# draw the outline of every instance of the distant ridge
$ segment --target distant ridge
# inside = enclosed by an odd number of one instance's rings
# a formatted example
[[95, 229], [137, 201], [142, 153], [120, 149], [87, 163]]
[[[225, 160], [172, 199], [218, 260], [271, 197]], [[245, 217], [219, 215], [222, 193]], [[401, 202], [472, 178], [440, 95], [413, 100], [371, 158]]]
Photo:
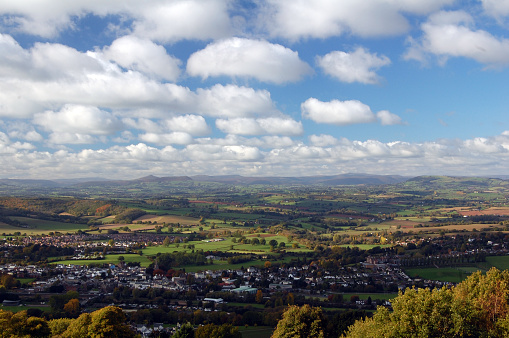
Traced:
[[51, 180], [31, 179], [0, 179], [0, 183], [1, 185], [22, 186], [43, 187], [49, 188], [54, 187], [58, 187], [59, 183], [56, 182]]
[[140, 178], [131, 180], [112, 180], [85, 182], [74, 185], [81, 188], [85, 187], [97, 185], [108, 186], [126, 186], [135, 184], [146, 183], [160, 183], [162, 184], [170, 182], [181, 181], [192, 181], [191, 177], [185, 176], [158, 177], [151, 175]]
[[235, 186], [251, 186], [258, 185], [286, 187], [308, 187], [358, 186], [397, 185], [411, 191], [430, 191], [444, 189], [451, 189], [455, 191], [486, 191], [500, 187], [509, 187], [509, 181], [498, 178], [477, 177], [427, 176], [408, 177], [396, 175], [342, 174], [326, 176], [283, 177], [248, 177], [237, 175], [211, 176], [206, 175], [186, 176], [175, 176], [159, 177], [152, 175], [129, 180], [110, 180], [102, 178], [82, 178], [49, 180], [39, 179], [0, 179], [0, 196], [42, 196], [54, 194], [65, 196], [99, 196], [146, 198], [152, 196], [167, 196], [168, 194], [204, 191], [208, 189], [228, 189]]
[[236, 185], [313, 185], [317, 184], [322, 185], [373, 185], [401, 183], [411, 178], [395, 175], [346, 174], [341, 175], [323, 176], [285, 177], [249, 177], [237, 175], [210, 176], [206, 175], [186, 176], [175, 176], [159, 177], [152, 175], [130, 180], [114, 180], [102, 178], [86, 178], [64, 179], [47, 180], [37, 179], [0, 179], [0, 185], [25, 186], [53, 188], [64, 187], [70, 188], [75, 187], [81, 188], [100, 185], [103, 186], [122, 186], [135, 185], [143, 183], [158, 183], [163, 184], [173, 182], [211, 182]]
[[194, 181], [207, 182], [215, 182], [229, 184], [254, 185], [258, 184], [261, 185], [313, 185], [317, 184], [322, 185], [375, 185], [401, 183], [411, 178], [397, 175], [381, 175], [359, 174], [340, 174], [342, 175], [324, 176], [287, 177], [246, 177], [238, 175], [212, 176], [200, 175], [191, 177]]

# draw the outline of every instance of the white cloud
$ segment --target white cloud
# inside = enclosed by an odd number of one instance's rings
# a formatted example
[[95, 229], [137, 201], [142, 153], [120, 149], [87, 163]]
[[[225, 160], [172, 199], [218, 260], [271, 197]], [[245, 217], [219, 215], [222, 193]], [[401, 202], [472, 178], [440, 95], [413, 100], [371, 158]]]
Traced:
[[228, 134], [247, 135], [260, 135], [265, 133], [264, 129], [260, 125], [256, 119], [250, 118], [236, 118], [227, 120], [223, 119], [216, 119], [216, 127], [223, 132]]
[[27, 70], [26, 68], [27, 64], [30, 64], [30, 57], [29, 53], [22, 48], [14, 38], [9, 35], [0, 33], [0, 76], [4, 77], [7, 76], [19, 76], [19, 74], [25, 74]]
[[100, 16], [112, 15], [122, 17], [128, 22], [132, 20], [132, 31], [138, 36], [163, 42], [172, 42], [184, 39], [196, 39], [205, 40], [223, 37], [232, 31], [228, 10], [229, 0], [210, 0], [206, 1], [192, 0], [175, 0], [171, 1], [163, 0], [144, 1], [134, 0], [111, 1], [93, 0], [76, 0], [63, 2], [58, 0], [39, 1], [35, 0], [27, 0], [20, 2], [6, 1], [0, 2], [0, 15], [5, 14], [3, 25], [13, 30], [48, 38], [54, 37], [64, 30], [74, 28], [76, 21], [88, 14]]
[[234, 134], [228, 134], [223, 138], [200, 138], [195, 140], [197, 143], [205, 145], [243, 145], [266, 149], [279, 148], [284, 148], [292, 146], [296, 143], [293, 139], [287, 136], [278, 136], [270, 135], [272, 136], [252, 137], [245, 137]]
[[420, 61], [425, 61], [427, 56], [431, 54], [440, 58], [441, 62], [445, 62], [449, 57], [463, 57], [472, 59], [478, 62], [493, 67], [506, 66], [509, 64], [509, 39], [502, 38], [498, 38], [483, 30], [475, 30], [471, 28], [473, 20], [471, 16], [465, 12], [461, 11], [444, 12], [443, 11], [432, 15], [426, 23], [422, 24], [423, 37], [419, 40], [410, 40], [411, 45], [405, 56], [406, 59], [414, 59]]
[[229, 134], [246, 135], [261, 135], [265, 134], [276, 135], [285, 135], [294, 136], [301, 135], [303, 131], [302, 123], [289, 118], [273, 117], [267, 118], [258, 118], [260, 119], [246, 118], [220, 119], [216, 120], [216, 127], [222, 131]]
[[173, 133], [163, 134], [149, 133], [143, 134], [138, 137], [144, 142], [151, 143], [161, 145], [176, 144], [185, 145], [193, 143], [193, 139], [191, 135], [187, 133], [183, 132], [171, 132]]
[[135, 119], [129, 118], [125, 118], [124, 120], [123, 118], [123, 123], [132, 128], [142, 130], [149, 132], [158, 133], [162, 133], [164, 129], [161, 123], [153, 121], [153, 120], [146, 118], [141, 118]]
[[312, 1], [302, 0], [289, 1], [285, 0], [268, 0], [259, 18], [259, 25], [268, 30], [270, 35], [283, 37], [293, 40], [304, 38], [325, 38], [347, 34], [352, 34], [365, 37], [384, 36], [402, 34], [407, 32], [410, 26], [403, 13], [423, 15], [437, 10], [446, 5], [451, 4], [455, 0], [436, 0], [432, 1], [398, 0], [381, 1], [377, 0], [344, 0], [340, 1], [332, 0], [316, 0]]
[[305, 118], [310, 119], [317, 123], [323, 123], [339, 125], [345, 125], [361, 123], [371, 123], [376, 121], [376, 117], [368, 105], [356, 100], [352, 100], [344, 101], [334, 100], [327, 102], [320, 101], [314, 98], [310, 98], [301, 104], [302, 116]]
[[212, 161], [216, 161], [228, 163], [231, 161], [251, 161], [260, 160], [264, 157], [257, 147], [253, 147], [241, 145], [227, 145], [223, 146], [217, 145], [192, 144], [187, 146], [182, 152], [186, 158], [204, 163]]
[[50, 134], [48, 139], [48, 143], [53, 144], [59, 145], [64, 144], [90, 144], [98, 142], [97, 138], [87, 134], [67, 132], [54, 132]]
[[298, 81], [308, 74], [312, 72], [311, 68], [299, 58], [298, 53], [278, 44], [273, 44], [263, 40], [256, 40], [241, 38], [230, 38], [209, 44], [206, 48], [191, 55], [187, 64], [187, 72], [193, 76], [200, 76], [204, 79], [211, 77], [220, 76], [241, 77], [254, 78], [260, 81], [280, 84]]
[[233, 85], [225, 85], [217, 84], [208, 89], [198, 88], [196, 92], [198, 97], [198, 111], [211, 116], [218, 117], [247, 117], [259, 115], [268, 115], [277, 111], [274, 104], [271, 99], [270, 93], [266, 90], [256, 90], [251, 88]]
[[34, 115], [33, 122], [38, 125], [49, 131], [60, 133], [73, 133], [80, 134], [103, 135], [110, 135], [118, 131], [123, 127], [122, 122], [118, 120], [115, 116], [110, 113], [91, 106], [66, 105], [58, 112], [48, 111]]
[[334, 51], [327, 54], [322, 57], [319, 56], [316, 58], [318, 66], [322, 68], [325, 73], [347, 83], [359, 82], [367, 84], [375, 84], [379, 82], [379, 78], [375, 71], [382, 67], [390, 64], [391, 62], [389, 58], [383, 55], [379, 57], [377, 54], [372, 54], [360, 46], [354, 51], [350, 53], [339, 51]]
[[[104, 59], [102, 53], [92, 52], [83, 53], [69, 47], [58, 44], [37, 43], [29, 50], [22, 49], [11, 37], [2, 35], [0, 41], [0, 50], [4, 49], [10, 53], [8, 58], [1, 52], [0, 64], [7, 64], [6, 68], [0, 66], [0, 115], [19, 118], [26, 117], [46, 109], [57, 109], [65, 104], [91, 105], [112, 109], [134, 111], [142, 109], [144, 112], [151, 111], [153, 115], [161, 115], [161, 111], [187, 112], [195, 106], [195, 94], [187, 88], [170, 83], [162, 84], [136, 71], [124, 71], [117, 65]], [[11, 60], [21, 60], [17, 64]]]
[[394, 125], [403, 124], [402, 119], [398, 116], [386, 110], [378, 111], [376, 115], [381, 125]]
[[19, 139], [34, 142], [39, 142], [43, 140], [42, 135], [38, 133], [32, 125], [28, 123], [15, 120], [17, 121], [12, 121], [6, 122], [0, 121], [0, 127], [3, 127], [5, 131], [7, 131], [9, 138], [15, 139]]
[[161, 120], [154, 120], [146, 118], [140, 118], [136, 119], [128, 118], [123, 119], [123, 122], [128, 126], [135, 129], [143, 130], [147, 132], [158, 134], [164, 133], [166, 131], [184, 132], [185, 133], [196, 136], [202, 136], [208, 134], [210, 130], [203, 116], [187, 114], [189, 115], [181, 115]]
[[191, 39], [206, 40], [224, 37], [232, 33], [232, 29], [230, 19], [228, 12], [228, 0], [209, 0], [205, 1], [195, 0], [178, 0], [176, 1], [157, 1], [148, 4], [144, 2], [139, 2], [130, 14], [137, 18], [134, 23], [134, 34], [162, 42], [172, 42], [184, 39]]
[[312, 145], [320, 147], [324, 147], [337, 145], [340, 141], [334, 137], [330, 135], [326, 135], [322, 134], [320, 135], [311, 135], [310, 134], [309, 139]]
[[184, 132], [196, 136], [202, 136], [207, 134], [211, 131], [205, 120], [202, 116], [196, 115], [186, 115], [176, 116], [166, 120], [165, 123], [168, 129], [177, 132]]
[[302, 135], [304, 131], [302, 123], [289, 118], [273, 117], [266, 118], [261, 118], [256, 120], [264, 130], [269, 134], [274, 134], [292, 136], [297, 136]]
[[[0, 35], [0, 49], [8, 52], [0, 54], [0, 115], [19, 118], [29, 117], [35, 113], [49, 109], [55, 110], [66, 104], [87, 105], [109, 108], [125, 116], [152, 118], [165, 118], [170, 111], [172, 115], [179, 114], [198, 113], [217, 117], [266, 116], [277, 112], [269, 92], [236, 85], [222, 85], [218, 84], [206, 89], [198, 88], [194, 93], [188, 88], [170, 83], [161, 83], [135, 70], [124, 71], [115, 63], [105, 59], [105, 55], [100, 52], [89, 52], [83, 53], [69, 47], [57, 44], [37, 44], [31, 49], [25, 50], [9, 35]], [[138, 65], [132, 67], [137, 68], [142, 67]]]
[[[29, 143], [12, 143], [6, 134], [0, 132], [0, 159], [3, 165], [2, 170], [4, 176], [44, 178], [49, 176], [70, 177], [97, 175], [108, 177], [127, 177], [134, 178], [149, 174], [166, 175], [170, 171], [174, 175], [189, 175], [201, 173], [242, 174], [252, 173], [253, 165], [257, 167], [262, 175], [297, 176], [317, 172], [325, 175], [350, 172], [387, 173], [413, 176], [423, 174], [462, 175], [487, 175], [497, 173], [504, 173], [509, 163], [509, 131], [491, 138], [478, 138], [466, 140], [440, 140], [432, 142], [414, 143], [397, 141], [385, 143], [375, 140], [360, 141], [343, 139], [337, 140], [326, 135], [319, 135], [311, 145], [296, 144], [289, 139], [277, 137], [247, 138], [235, 136], [228, 136], [224, 139], [198, 140], [196, 144], [190, 144], [179, 150], [167, 145], [162, 148], [151, 147], [143, 143], [94, 150], [86, 149], [76, 152], [65, 150], [52, 152], [34, 151]], [[253, 141], [252, 145], [244, 144], [246, 140]]]
[[507, 0], [481, 0], [484, 10], [490, 15], [498, 19], [500, 19], [505, 16], [509, 16], [509, 1]]
[[357, 100], [350, 100], [344, 101], [334, 100], [327, 102], [320, 101], [314, 98], [310, 98], [301, 104], [302, 118], [309, 119], [317, 123], [322, 123], [338, 125], [342, 126], [346, 125], [364, 123], [370, 123], [374, 122], [378, 119], [381, 125], [388, 125], [403, 124], [400, 117], [385, 110], [380, 111], [374, 115], [369, 106]]
[[180, 69], [181, 61], [174, 57], [168, 55], [164, 47], [156, 44], [149, 40], [141, 39], [134, 36], [124, 36], [112, 42], [111, 46], [103, 48], [105, 57], [123, 67], [129, 69], [138, 71], [152, 78], [172, 81], [176, 81], [180, 74]]

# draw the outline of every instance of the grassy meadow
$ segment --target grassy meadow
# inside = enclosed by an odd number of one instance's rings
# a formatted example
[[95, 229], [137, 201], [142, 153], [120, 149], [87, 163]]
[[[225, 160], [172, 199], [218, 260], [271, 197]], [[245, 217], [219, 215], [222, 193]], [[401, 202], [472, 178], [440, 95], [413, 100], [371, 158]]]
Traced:
[[486, 262], [477, 263], [471, 266], [452, 267], [430, 268], [419, 268], [405, 269], [405, 273], [411, 278], [418, 277], [425, 279], [436, 280], [446, 282], [458, 283], [466, 279], [471, 274], [479, 270], [485, 272], [491, 268], [494, 267], [501, 270], [509, 269], [509, 256], [486, 256]]
[[28, 235], [38, 235], [47, 234], [50, 232], [60, 232], [64, 233], [71, 232], [76, 232], [79, 230], [88, 230], [88, 226], [84, 224], [78, 224], [44, 220], [25, 217], [9, 217], [12, 219], [20, 221], [22, 223], [27, 224], [27, 227], [21, 227], [9, 225], [4, 223], [0, 223], [0, 233], [10, 233], [19, 232], [23, 234], [25, 233]]

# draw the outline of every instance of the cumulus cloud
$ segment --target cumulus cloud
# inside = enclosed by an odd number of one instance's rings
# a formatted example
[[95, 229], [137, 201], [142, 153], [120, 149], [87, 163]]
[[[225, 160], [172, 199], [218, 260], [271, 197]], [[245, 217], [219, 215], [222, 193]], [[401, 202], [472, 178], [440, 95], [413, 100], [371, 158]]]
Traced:
[[33, 142], [39, 142], [43, 140], [43, 138], [41, 134], [35, 130], [34, 126], [28, 123], [20, 121], [14, 121], [4, 122], [0, 121], [0, 126], [6, 131], [9, 138], [15, 139], [19, 139], [28, 141]]
[[175, 112], [186, 112], [195, 105], [195, 94], [187, 88], [170, 83], [162, 83], [154, 80], [137, 71], [124, 71], [116, 64], [104, 59], [103, 53], [91, 52], [80, 52], [64, 45], [48, 43], [37, 43], [29, 50], [22, 49], [10, 36], [1, 35], [0, 40], [0, 50], [7, 50], [9, 54], [0, 53], [0, 64], [8, 65], [0, 68], [0, 116], [28, 117], [37, 112], [61, 106], [68, 103], [82, 105], [98, 106], [113, 109], [122, 109], [132, 111], [139, 109], [150, 111], [155, 115], [170, 109]]
[[238, 145], [228, 145], [222, 146], [218, 145], [198, 144], [193, 144], [187, 146], [182, 152], [186, 158], [202, 162], [217, 161], [224, 161], [224, 165], [230, 161], [253, 161], [262, 159], [263, 155], [257, 147]]
[[[131, 117], [162, 118], [168, 115], [169, 110], [172, 114], [184, 114], [192, 112], [218, 117], [263, 116], [278, 112], [269, 92], [241, 86], [216, 84], [210, 88], [198, 88], [195, 93], [188, 88], [171, 83], [162, 83], [151, 78], [148, 73], [157, 71], [134, 61], [137, 57], [131, 56], [119, 61], [119, 57], [110, 55], [111, 49], [105, 54], [101, 52], [81, 52], [66, 46], [51, 43], [35, 44], [33, 48], [25, 50], [9, 35], [0, 35], [0, 50], [5, 50], [9, 53], [0, 53], [0, 115], [19, 118], [29, 117], [35, 113], [67, 104], [89, 105], [107, 108]], [[122, 62], [126, 68], [131, 61], [133, 70], [124, 70], [113, 61]], [[154, 45], [164, 60], [163, 51]]]
[[96, 137], [86, 134], [79, 133], [63, 132], [54, 132], [49, 135], [48, 142], [50, 144], [62, 145], [63, 144], [90, 144], [98, 142], [98, 140]]
[[241, 38], [230, 38], [209, 44], [206, 48], [191, 55], [187, 64], [187, 72], [193, 76], [199, 76], [204, 79], [217, 76], [222, 76], [254, 78], [260, 81], [280, 84], [298, 81], [306, 75], [311, 73], [312, 71], [308, 64], [300, 60], [297, 52], [278, 44], [274, 44], [263, 40], [256, 40]]
[[372, 123], [378, 120], [383, 125], [403, 124], [400, 117], [385, 110], [379, 112], [374, 114], [369, 106], [357, 100], [350, 100], [344, 101], [334, 100], [327, 102], [320, 101], [314, 98], [310, 98], [301, 104], [301, 109], [303, 118], [310, 119], [317, 123], [333, 124], [342, 126], [347, 125], [363, 123]]
[[165, 130], [159, 121], [155, 121], [147, 118], [142, 118], [134, 119], [130, 118], [126, 118], [122, 120], [125, 125], [135, 129], [143, 130], [148, 132], [161, 133]]
[[[72, 177], [78, 177], [96, 172], [107, 177], [124, 177], [125, 173], [129, 172], [130, 177], [138, 177], [148, 173], [164, 175], [170, 170], [174, 175], [186, 175], [215, 172], [225, 174], [244, 174], [251, 173], [254, 165], [265, 175], [295, 176], [318, 171], [323, 174], [336, 174], [340, 172], [361, 172], [374, 173], [387, 172], [404, 175], [415, 175], [432, 173], [453, 175], [488, 174], [503, 172], [509, 163], [509, 131], [494, 137], [463, 140], [439, 140], [431, 142], [417, 143], [397, 141], [384, 143], [376, 140], [363, 141], [343, 139], [320, 135], [312, 140], [311, 144], [296, 143], [284, 137], [273, 136], [251, 139], [252, 145], [243, 144], [246, 138], [232, 135], [222, 139], [199, 140], [180, 149], [167, 145], [162, 148], [155, 148], [142, 143], [94, 150], [86, 149], [79, 151], [60, 150], [53, 153], [33, 150], [28, 143], [11, 142], [6, 134], [0, 132], [0, 158], [3, 163], [3, 175], [27, 177], [46, 177], [51, 174]], [[279, 141], [271, 146], [270, 142]], [[96, 165], [101, 162], [101, 169]]]
[[224, 37], [232, 33], [231, 21], [228, 12], [228, 0], [210, 0], [206, 1], [194, 0], [179, 0], [175, 1], [157, 1], [147, 4], [134, 1], [135, 5], [130, 13], [136, 18], [134, 25], [134, 34], [162, 42], [171, 42], [183, 39], [193, 39], [206, 40]]
[[372, 54], [360, 46], [354, 51], [350, 53], [339, 51], [333, 51], [321, 57], [319, 55], [316, 59], [318, 66], [327, 74], [339, 79], [340, 81], [349, 83], [358, 82], [368, 84], [375, 84], [379, 82], [379, 78], [375, 71], [378, 69], [391, 63], [390, 59], [383, 55], [379, 57], [377, 54]]
[[277, 111], [271, 97], [270, 93], [266, 90], [254, 90], [256, 89], [241, 86], [216, 84], [212, 87], [207, 89], [198, 88], [196, 92], [198, 105], [197, 109], [201, 112], [208, 115], [216, 117], [247, 117], [261, 115], [268, 115]]
[[398, 116], [386, 110], [378, 111], [376, 115], [381, 125], [394, 125], [403, 124], [402, 119]]
[[315, 146], [322, 147], [326, 147], [336, 145], [339, 143], [339, 140], [334, 137], [330, 135], [320, 134], [322, 135], [310, 135], [309, 138], [311, 144]]
[[41, 126], [46, 130], [58, 133], [71, 133], [97, 135], [110, 135], [120, 130], [123, 126], [121, 121], [117, 119], [114, 115], [110, 113], [91, 106], [65, 105], [59, 112], [48, 111], [34, 115], [33, 123]]
[[405, 55], [405, 59], [413, 59], [424, 62], [429, 55], [434, 55], [440, 58], [440, 62], [444, 62], [451, 57], [463, 57], [473, 59], [480, 63], [493, 67], [507, 66], [509, 63], [509, 39], [495, 37], [488, 32], [483, 30], [476, 30], [472, 28], [473, 22], [473, 18], [467, 13], [463, 11], [441, 11], [430, 16], [429, 20], [421, 26], [424, 35], [418, 40], [409, 39], [410, 47]]
[[173, 133], [162, 134], [150, 133], [146, 133], [139, 136], [140, 139], [144, 142], [160, 145], [176, 144], [185, 145], [193, 143], [193, 139], [191, 135], [187, 133], [183, 132], [171, 132]]
[[138, 71], [152, 78], [172, 81], [176, 81], [179, 76], [181, 61], [174, 57], [168, 55], [164, 47], [156, 44], [149, 40], [143, 39], [133, 36], [124, 36], [112, 42], [111, 46], [102, 49], [105, 57], [113, 61], [124, 68]]
[[509, 1], [505, 0], [481, 0], [482, 2], [483, 7], [486, 13], [498, 19], [500, 19], [504, 17], [509, 15]]
[[345, 125], [361, 123], [371, 123], [376, 121], [376, 117], [368, 105], [356, 100], [341, 101], [337, 100], [333, 100], [329, 102], [323, 102], [311, 97], [303, 103], [301, 105], [302, 114], [303, 118], [310, 119], [317, 123], [323, 123], [339, 125]]
[[202, 136], [207, 134], [211, 131], [205, 120], [202, 116], [196, 115], [191, 115], [189, 114], [187, 115], [176, 116], [166, 120], [165, 123], [168, 129], [177, 132], [184, 132], [196, 136]]
[[222, 138], [201, 138], [195, 139], [196, 143], [207, 145], [243, 145], [266, 149], [279, 148], [284, 148], [295, 145], [296, 141], [294, 141], [291, 137], [285, 136], [278, 136], [274, 135], [258, 137], [247, 137], [241, 136], [234, 134], [228, 134]]
[[127, 22], [133, 22], [127, 28], [131, 30], [138, 36], [163, 42], [172, 42], [184, 39], [196, 39], [205, 40], [223, 37], [232, 31], [228, 10], [229, 0], [212, 0], [208, 1], [190, 0], [176, 0], [172, 1], [158, 0], [146, 2], [141, 2], [137, 0], [113, 1], [101, 1], [79, 0], [64, 2], [56, 0], [42, 1], [16, 2], [8, 1], [0, 3], [0, 14], [4, 15], [3, 27], [16, 31], [48, 38], [56, 37], [63, 30], [73, 28], [77, 20], [89, 14], [103, 17], [107, 15], [120, 16], [124, 17]]
[[268, 0], [265, 5], [259, 18], [259, 25], [267, 30], [270, 35], [296, 40], [303, 38], [326, 38], [343, 34], [352, 34], [365, 37], [386, 36], [406, 33], [410, 26], [403, 13], [423, 15], [437, 10], [446, 5], [451, 4], [455, 0], [443, 0], [421, 1], [406, 0], [402, 1], [354, 0], [318, 0], [312, 1], [298, 0], [294, 1], [278, 0]]
[[220, 119], [216, 120], [216, 127], [222, 131], [229, 134], [246, 135], [261, 135], [265, 134], [276, 135], [288, 135], [292, 136], [301, 135], [303, 131], [302, 123], [293, 120], [289, 118], [271, 117], [267, 118], [261, 118], [257, 119], [249, 118]]

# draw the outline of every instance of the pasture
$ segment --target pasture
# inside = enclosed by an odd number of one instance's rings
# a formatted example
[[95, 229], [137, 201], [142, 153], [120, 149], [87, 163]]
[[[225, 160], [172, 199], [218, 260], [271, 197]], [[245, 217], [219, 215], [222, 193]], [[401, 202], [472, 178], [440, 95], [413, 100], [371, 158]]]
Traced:
[[243, 338], [270, 338], [274, 330], [274, 328], [266, 326], [250, 326], [246, 327], [244, 326], [240, 326], [239, 328], [238, 326], [240, 333], [241, 333]]
[[490, 256], [486, 257], [486, 262], [495, 267], [498, 269], [503, 270], [509, 269], [509, 256]]
[[464, 280], [471, 274], [479, 270], [486, 271], [486, 270], [476, 266], [468, 266], [464, 267], [452, 267], [430, 268], [419, 268], [405, 269], [405, 272], [409, 277], [414, 278], [419, 277], [423, 279], [436, 280], [445, 282], [449, 282], [458, 283]]
[[174, 215], [158, 215], [149, 214], [142, 216], [133, 221], [133, 223], [150, 221], [151, 222], [155, 222], [159, 224], [164, 224], [162, 223], [170, 224], [191, 225], [195, 225], [199, 223], [199, 219], [191, 217]]
[[51, 311], [51, 307], [49, 306], [35, 306], [27, 305], [11, 306], [7, 306], [1, 305], [0, 309], [6, 311], [14, 312], [14, 313], [26, 310], [32, 309], [36, 309], [40, 310], [44, 312], [49, 312]]
[[76, 232], [79, 230], [83, 231], [88, 230], [88, 226], [84, 224], [64, 223], [65, 222], [50, 221], [25, 217], [16, 217], [12, 216], [11, 219], [14, 219], [26, 224], [29, 227], [20, 227], [9, 225], [4, 223], [0, 223], [0, 233], [8, 233], [21, 232], [22, 234], [26, 233], [28, 235], [36, 235], [47, 234], [50, 232], [60, 232], [64, 233], [71, 232]]
[[133, 262], [139, 262], [141, 267], [148, 267], [152, 263], [148, 257], [135, 254], [107, 254], [104, 259], [98, 260], [65, 260], [52, 262], [51, 264], [77, 265], [103, 264], [115, 264], [115, 265], [119, 263], [118, 257], [122, 256], [125, 258], [124, 263]]

